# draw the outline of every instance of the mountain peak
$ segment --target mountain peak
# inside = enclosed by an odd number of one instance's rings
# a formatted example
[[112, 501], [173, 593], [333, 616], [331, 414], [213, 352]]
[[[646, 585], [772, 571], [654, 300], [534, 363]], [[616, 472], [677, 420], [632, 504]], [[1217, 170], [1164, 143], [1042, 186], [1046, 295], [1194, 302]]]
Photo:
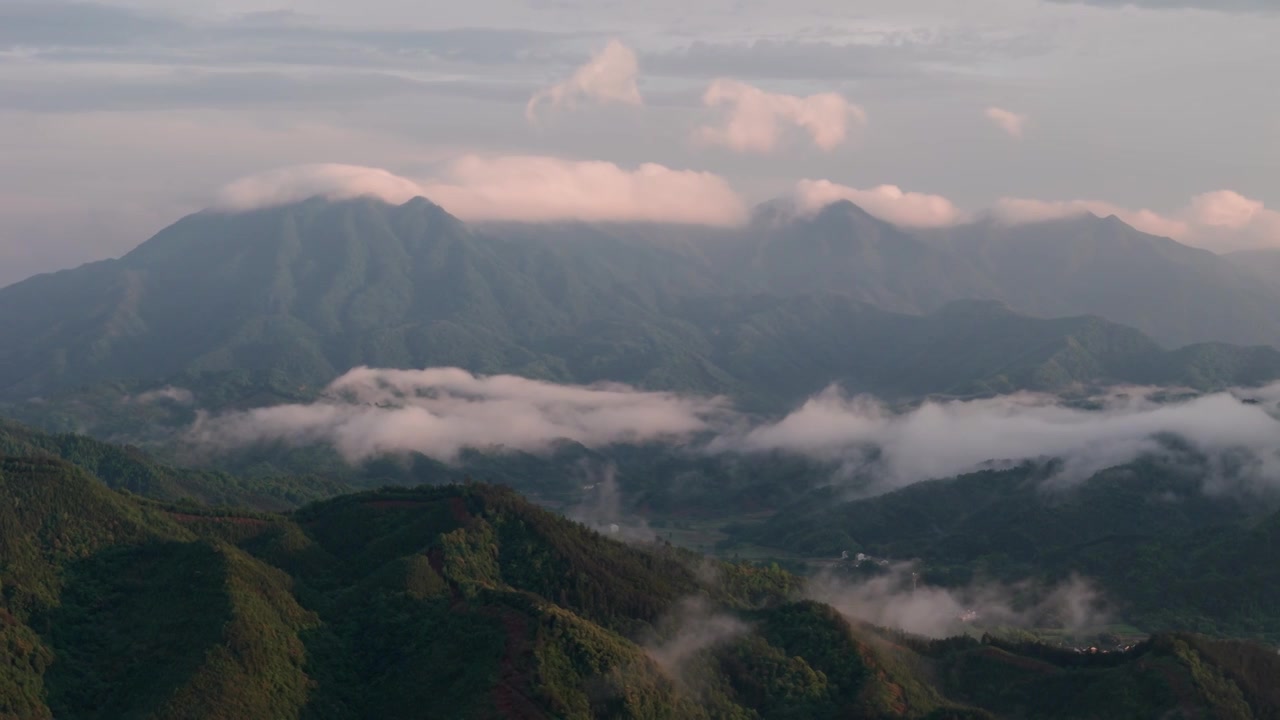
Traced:
[[227, 215], [243, 215], [259, 213], [275, 213], [309, 209], [341, 207], [402, 208], [416, 209], [429, 208], [445, 213], [443, 208], [423, 196], [417, 195], [402, 202], [396, 202], [374, 194], [367, 194], [347, 196], [335, 196], [318, 193], [303, 198], [248, 207], [241, 207], [216, 205], [206, 209], [203, 213]]
[[793, 198], [776, 198], [758, 204], [752, 209], [751, 220], [752, 225], [776, 227], [801, 222], [821, 227], [825, 226], [838, 227], [854, 224], [873, 223], [881, 225], [888, 224], [869, 213], [861, 207], [847, 199], [840, 199], [814, 210], [800, 208]]
[[850, 200], [841, 199], [824, 206], [814, 217], [819, 222], [853, 218], [862, 221], [883, 222]]

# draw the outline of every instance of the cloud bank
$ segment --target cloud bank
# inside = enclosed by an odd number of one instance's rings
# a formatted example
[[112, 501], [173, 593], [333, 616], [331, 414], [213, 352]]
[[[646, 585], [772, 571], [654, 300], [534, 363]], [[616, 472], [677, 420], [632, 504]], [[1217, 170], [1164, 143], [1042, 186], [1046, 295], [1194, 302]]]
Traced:
[[[833, 386], [776, 421], [761, 421], [736, 413], [723, 399], [642, 391], [623, 385], [568, 386], [507, 375], [478, 376], [456, 368], [397, 370], [356, 368], [330, 384], [323, 400], [200, 417], [187, 435], [193, 443], [218, 448], [249, 446], [263, 442], [330, 443], [350, 462], [382, 454], [413, 452], [452, 462], [463, 449], [542, 451], [565, 439], [596, 448], [617, 444], [663, 442], [699, 453], [791, 453], [843, 464], [848, 472], [875, 478], [872, 492], [885, 492], [927, 479], [952, 477], [992, 465], [1055, 458], [1063, 461], [1060, 479], [1072, 482], [1150, 454], [1167, 454], [1171, 436], [1212, 461], [1249, 459], [1243, 467], [1205, 479], [1208, 491], [1235, 489], [1222, 483], [1247, 483], [1250, 490], [1275, 487], [1280, 479], [1280, 383], [1251, 392], [1247, 401], [1225, 392], [1164, 403], [1149, 389], [1118, 391], [1092, 400], [1091, 409], [1065, 405], [1055, 397], [1026, 393], [977, 400], [926, 402], [906, 412], [894, 412], [871, 396], [849, 397]], [[602, 523], [623, 524], [615, 506], [616, 489], [608, 470], [591, 482], [601, 484], [598, 504], [582, 508]]]
[[[607, 161], [586, 161], [534, 155], [498, 156], [464, 155], [443, 164], [424, 179], [410, 179], [376, 167], [327, 163], [283, 167], [236, 180], [217, 193], [212, 208], [233, 212], [283, 205], [319, 196], [336, 201], [368, 196], [398, 205], [416, 196], [424, 196], [465, 220], [533, 222], [573, 221], [677, 223], [728, 227], [746, 223], [749, 206], [724, 177], [705, 171], [675, 169], [656, 163], [644, 163], [631, 170]], [[1102, 217], [1113, 215], [1142, 231], [1218, 252], [1280, 247], [1280, 212], [1232, 190], [1200, 193], [1171, 215], [1094, 200], [1049, 201], [1012, 197], [1001, 198], [988, 212], [990, 219], [1013, 226], [1092, 214]], [[814, 212], [834, 202], [847, 199], [882, 220], [906, 228], [942, 228], [970, 222], [973, 216], [942, 195], [908, 191], [890, 184], [861, 189], [822, 179], [797, 181], [790, 194], [800, 212]], [[775, 143], [778, 129], [775, 123], [769, 133]]]
[[421, 188], [414, 181], [395, 175], [384, 169], [363, 166], [327, 163], [284, 167], [243, 178], [226, 185], [218, 194], [213, 205], [217, 209], [237, 212], [289, 204], [318, 196], [331, 200], [346, 200], [361, 197], [374, 197], [393, 204], [401, 204], [421, 194]]
[[337, 164], [300, 165], [277, 169], [235, 181], [223, 188], [213, 204], [216, 209], [236, 212], [283, 205], [318, 196], [337, 201], [369, 196], [396, 205], [418, 196], [427, 197], [463, 219], [538, 222], [573, 220], [611, 222], [658, 222], [728, 226], [746, 222], [748, 207], [723, 177], [705, 172], [673, 169], [649, 162], [631, 170], [604, 161], [577, 161], [545, 156], [465, 156], [450, 161], [428, 179], [414, 180], [377, 168]]
[[526, 118], [531, 122], [537, 122], [540, 107], [545, 106], [555, 109], [573, 109], [579, 102], [613, 103], [636, 106], [644, 104], [637, 85], [638, 61], [633, 50], [616, 39], [610, 41], [601, 51], [580, 67], [567, 79], [535, 93], [528, 102], [525, 110]]
[[1130, 209], [1107, 202], [1094, 200], [1050, 201], [1016, 198], [1001, 198], [992, 209], [992, 216], [1003, 223], [1018, 224], [1058, 219], [1091, 213], [1101, 217], [1113, 215], [1141, 231], [1174, 239], [1186, 244], [1220, 252], [1264, 248], [1280, 248], [1280, 211], [1269, 209], [1264, 203], [1230, 190], [1220, 190], [1197, 195], [1184, 207], [1170, 214], [1164, 214], [1147, 209]]
[[1113, 8], [1136, 7], [1157, 10], [1172, 10], [1193, 9], [1217, 12], [1244, 12], [1267, 13], [1280, 11], [1280, 7], [1269, 0], [1049, 0], [1053, 2], [1065, 4], [1090, 5]]
[[678, 442], [709, 427], [712, 420], [724, 412], [723, 402], [714, 398], [681, 397], [670, 393], [644, 392], [622, 385], [568, 386], [507, 375], [477, 376], [460, 369], [388, 370], [363, 367], [351, 370], [328, 386], [325, 399], [311, 404], [289, 404], [199, 418], [188, 434], [188, 440], [207, 447], [224, 448], [278, 442], [299, 445], [328, 442], [352, 463], [381, 454], [415, 452], [444, 461], [452, 461], [466, 448], [540, 452], [565, 439], [589, 446], [657, 441]]
[[990, 107], [985, 110], [985, 117], [1008, 135], [1019, 140], [1023, 138], [1026, 125], [1029, 119], [1027, 115], [1017, 113], [998, 107]]
[[[1093, 214], [1099, 217], [1115, 216], [1127, 224], [1145, 233], [1173, 239], [1185, 244], [1221, 253], [1249, 249], [1280, 248], [1280, 211], [1269, 208], [1263, 202], [1230, 190], [1218, 190], [1194, 196], [1185, 206], [1169, 214], [1143, 208], [1135, 209], [1104, 201], [1086, 199], [1059, 201], [1014, 197], [1001, 197], [986, 213], [992, 220], [1009, 225], [1030, 224]], [[800, 180], [791, 193], [800, 209], [811, 212], [838, 200], [849, 200], [880, 219], [903, 227], [934, 228], [954, 226], [971, 221], [973, 215], [965, 212], [944, 196], [905, 191], [895, 185], [883, 185], [868, 189], [858, 189], [823, 180]]]
[[869, 189], [860, 189], [833, 183], [827, 180], [801, 180], [794, 188], [793, 197], [799, 209], [804, 212], [814, 212], [832, 203], [842, 200], [848, 200], [879, 219], [904, 227], [931, 228], [951, 226], [967, 221], [967, 215], [943, 196], [905, 191], [894, 185], [882, 185]]
[[737, 80], [719, 79], [712, 82], [703, 95], [703, 104], [710, 108], [724, 108], [722, 120], [718, 124], [702, 126], [695, 131], [694, 139], [706, 144], [722, 146], [741, 153], [770, 153], [777, 149], [787, 128], [794, 127], [806, 132], [814, 146], [829, 152], [846, 142], [851, 130], [864, 126], [867, 122], [866, 112], [837, 93], [820, 93], [805, 97], [768, 92]]
[[744, 222], [748, 214], [747, 206], [723, 177], [705, 172], [672, 169], [655, 163], [645, 163], [631, 171], [603, 161], [572, 161], [542, 156], [487, 157], [469, 156], [456, 160], [440, 178], [423, 184], [423, 194], [463, 219], [526, 221], [536, 222], [566, 220], [684, 223], [725, 226]]
[[827, 389], [781, 420], [753, 428], [738, 436], [722, 435], [711, 446], [718, 450], [787, 451], [843, 462], [851, 470], [870, 470], [880, 483], [878, 490], [890, 490], [928, 479], [952, 477], [979, 469], [993, 462], [1058, 458], [1066, 461], [1061, 475], [1068, 480], [1085, 479], [1100, 470], [1129, 462], [1147, 454], [1164, 452], [1163, 437], [1177, 436], [1210, 458], [1242, 450], [1257, 461], [1251, 480], [1271, 484], [1280, 479], [1280, 418], [1272, 414], [1280, 397], [1280, 383], [1250, 395], [1265, 401], [1251, 405], [1228, 393], [1216, 393], [1181, 402], [1159, 403], [1140, 392], [1115, 394], [1097, 399], [1100, 409], [1089, 410], [1065, 406], [1055, 397], [1028, 393], [976, 400], [925, 403], [905, 413], [894, 413], [876, 399], [867, 396], [847, 397], [837, 386]]

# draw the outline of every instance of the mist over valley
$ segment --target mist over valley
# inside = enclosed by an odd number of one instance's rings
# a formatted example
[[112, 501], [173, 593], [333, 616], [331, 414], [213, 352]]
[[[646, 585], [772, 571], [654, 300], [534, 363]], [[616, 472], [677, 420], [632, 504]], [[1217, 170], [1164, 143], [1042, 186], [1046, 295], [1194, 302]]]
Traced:
[[1280, 717], [1280, 214], [1275, 87], [1280, 13], [1262, 1], [971, 0], [961, 15], [937, 0], [586, 3], [581, 0], [438, 3], [231, 0], [204, 8], [140, 0], [0, 2], [0, 419], [0, 720], [106, 719], [789, 720], [1088, 720]]

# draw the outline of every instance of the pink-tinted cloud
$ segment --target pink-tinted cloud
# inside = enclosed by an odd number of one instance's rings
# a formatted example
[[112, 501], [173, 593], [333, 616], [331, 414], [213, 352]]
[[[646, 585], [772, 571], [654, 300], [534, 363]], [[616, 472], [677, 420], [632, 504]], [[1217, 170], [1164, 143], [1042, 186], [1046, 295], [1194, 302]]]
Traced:
[[794, 192], [795, 201], [802, 211], [812, 212], [839, 200], [849, 200], [867, 212], [876, 217], [899, 226], [923, 228], [951, 226], [965, 221], [968, 217], [948, 199], [942, 196], [905, 191], [895, 185], [883, 185], [869, 189], [860, 189], [837, 184], [826, 180], [803, 180], [796, 184]]
[[463, 219], [527, 221], [535, 222], [564, 220], [665, 222], [711, 225], [731, 225], [743, 222], [748, 212], [745, 204], [724, 179], [711, 173], [688, 170], [677, 170], [646, 162], [632, 171], [603, 161], [573, 161], [544, 156], [466, 157], [456, 160], [440, 178], [423, 184], [423, 194]]
[[466, 156], [445, 164], [437, 174], [423, 181], [405, 178], [379, 168], [334, 164], [289, 166], [238, 180], [223, 188], [214, 207], [234, 212], [281, 205], [317, 196], [337, 200], [368, 196], [399, 205], [416, 196], [426, 197], [463, 219], [537, 222], [569, 220], [613, 222], [663, 222], [723, 226], [743, 223], [748, 215], [747, 206], [724, 179], [712, 173], [673, 169], [649, 162], [629, 170], [604, 161], [576, 161], [544, 156]]
[[328, 163], [290, 166], [242, 178], [224, 187], [219, 193], [214, 205], [218, 209], [240, 211], [282, 205], [318, 196], [334, 200], [340, 200], [366, 196], [380, 199], [393, 204], [400, 204], [422, 193], [420, 187], [412, 181], [379, 168]]
[[1148, 209], [1131, 209], [1100, 201], [1081, 200], [1053, 202], [1019, 198], [1001, 198], [993, 209], [993, 215], [999, 220], [1013, 224], [1043, 221], [1091, 213], [1101, 217], [1114, 215], [1136, 228], [1148, 233], [1172, 238], [1186, 244], [1217, 251], [1227, 251], [1256, 248], [1280, 247], [1280, 212], [1268, 209], [1263, 202], [1246, 197], [1234, 191], [1222, 190], [1196, 195], [1186, 206], [1172, 213], [1164, 214]]
[[808, 134], [814, 145], [823, 150], [830, 151], [847, 141], [851, 130], [864, 126], [868, 120], [865, 112], [837, 93], [822, 93], [804, 97], [768, 92], [742, 82], [726, 79], [719, 79], [712, 82], [704, 94], [702, 103], [711, 108], [726, 108], [720, 124], [701, 126], [695, 133], [695, 140], [709, 144], [723, 146], [738, 152], [751, 153], [770, 153], [779, 147], [784, 131], [789, 127], [799, 128]]
[[1017, 113], [998, 107], [988, 107], [985, 112], [985, 116], [1000, 129], [1008, 135], [1016, 139], [1022, 139], [1029, 119], [1027, 115]]
[[1143, 232], [1178, 239], [1187, 236], [1188, 228], [1184, 222], [1146, 209], [1134, 210], [1121, 207], [1107, 202], [1087, 200], [1057, 201], [1045, 201], [1021, 198], [1000, 198], [992, 210], [994, 218], [1009, 224], [1026, 224], [1090, 214], [1100, 217], [1115, 216]]
[[1188, 213], [1193, 222], [1204, 227], [1227, 228], [1233, 230], [1244, 230], [1252, 228], [1276, 231], [1280, 231], [1280, 212], [1268, 210], [1263, 202], [1248, 198], [1234, 191], [1222, 190], [1199, 195], [1193, 198], [1189, 206]]
[[637, 85], [638, 62], [635, 52], [618, 40], [611, 40], [601, 51], [580, 67], [567, 79], [535, 93], [528, 102], [526, 108], [526, 118], [531, 122], [537, 122], [539, 108], [544, 105], [554, 108], [572, 108], [581, 101], [590, 101], [600, 103], [615, 103], [637, 106], [644, 104]]

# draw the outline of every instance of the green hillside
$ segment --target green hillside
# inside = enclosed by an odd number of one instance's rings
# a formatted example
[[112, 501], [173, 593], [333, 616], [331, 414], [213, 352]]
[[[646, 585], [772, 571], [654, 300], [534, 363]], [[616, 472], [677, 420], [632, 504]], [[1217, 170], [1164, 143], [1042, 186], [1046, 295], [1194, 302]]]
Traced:
[[924, 640], [850, 621], [827, 606], [803, 599], [803, 581], [778, 569], [706, 560], [663, 543], [625, 545], [526, 502], [512, 491], [484, 485], [391, 489], [335, 498], [283, 516], [169, 508], [119, 493], [78, 467], [49, 458], [10, 458], [0, 464], [1, 631], [9, 660], [0, 669], [0, 716], [18, 718], [358, 718], [838, 718], [1116, 718], [1142, 716], [1270, 717], [1276, 708], [1274, 651], [1260, 646], [1181, 635], [1160, 636], [1125, 653], [1088, 654], [992, 639]]
[[981, 580], [1062, 579], [1073, 573], [1097, 580], [1126, 620], [1148, 630], [1190, 630], [1215, 634], [1280, 639], [1280, 615], [1268, 599], [1280, 590], [1280, 576], [1269, 559], [1279, 546], [1280, 515], [1274, 494], [1206, 493], [1201, 482], [1216, 471], [1191, 454], [1168, 459], [1148, 459], [1105, 470], [1076, 485], [1053, 484], [1056, 463], [986, 471], [951, 479], [924, 482], [875, 498], [847, 501], [834, 489], [816, 491], [761, 523], [732, 526], [724, 551], [745, 542], [807, 557], [835, 558], [845, 551], [892, 559], [921, 561], [920, 573], [930, 581], [954, 587]]
[[179, 468], [162, 463], [135, 447], [114, 445], [74, 433], [50, 434], [37, 431], [0, 418], [0, 456], [41, 456], [63, 460], [97, 477], [110, 487], [155, 500], [213, 506], [226, 505], [264, 509], [286, 509], [310, 500], [337, 494], [349, 488], [341, 482], [316, 475], [302, 477], [281, 475], [248, 479], [224, 472]]

